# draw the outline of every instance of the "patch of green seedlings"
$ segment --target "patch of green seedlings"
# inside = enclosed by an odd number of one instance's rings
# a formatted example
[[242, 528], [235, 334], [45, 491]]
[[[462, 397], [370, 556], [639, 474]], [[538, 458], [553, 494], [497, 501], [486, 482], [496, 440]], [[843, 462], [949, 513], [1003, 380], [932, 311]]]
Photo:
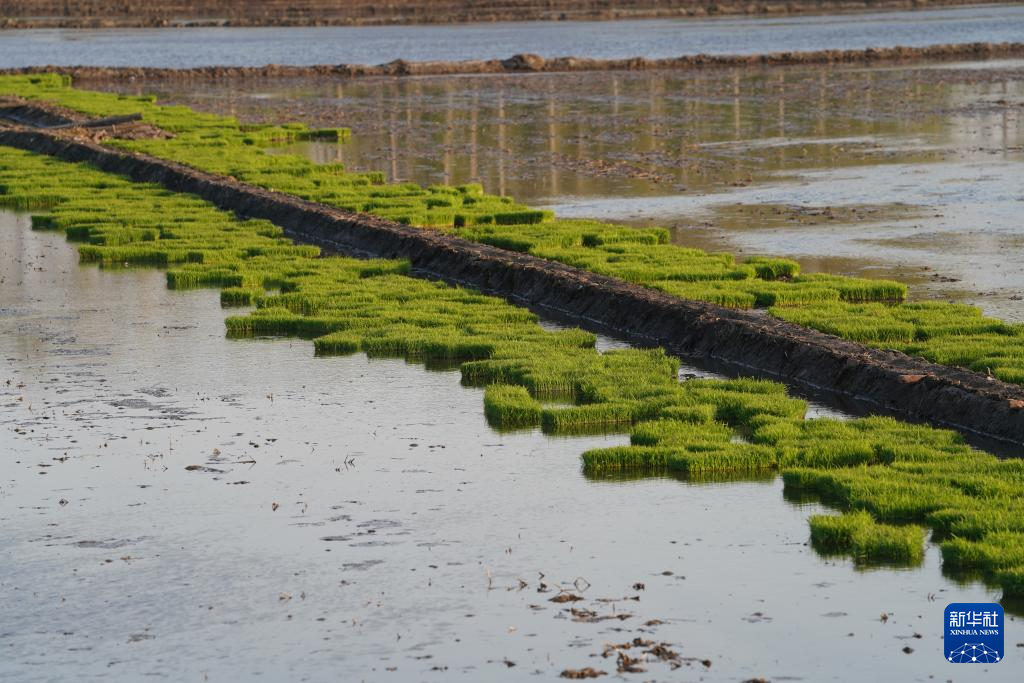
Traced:
[[984, 316], [979, 308], [967, 305], [938, 302], [909, 303], [898, 306], [887, 306], [879, 304], [846, 304], [838, 302], [829, 304], [790, 309], [774, 308], [770, 311], [773, 315], [808, 327], [880, 348], [892, 348], [942, 364], [963, 367], [1013, 383], [1024, 384], [1024, 325], [1008, 323]]
[[834, 515], [814, 515], [809, 519], [812, 545], [823, 554], [850, 554], [858, 561], [876, 562], [883, 561], [918, 564], [923, 560], [926, 530], [916, 525], [899, 526], [879, 523], [867, 512], [858, 511]]
[[[11, 208], [35, 211], [35, 228], [61, 230], [79, 243], [82, 259], [104, 265], [166, 265], [169, 287], [218, 287], [224, 305], [253, 307], [253, 311], [226, 320], [230, 336], [279, 335], [309, 338], [319, 355], [361, 353], [459, 369], [464, 385], [484, 387], [484, 411], [490, 423], [499, 428], [539, 428], [551, 433], [630, 431], [630, 445], [589, 451], [581, 457], [588, 476], [676, 473], [695, 478], [762, 476], [781, 470], [788, 494], [813, 495], [847, 513], [865, 513], [880, 525], [923, 525], [954, 543], [948, 557], [966, 558], [1009, 595], [1020, 593], [1024, 568], [1011, 548], [1024, 529], [1024, 469], [967, 447], [955, 433], [878, 418], [804, 421], [805, 403], [787, 396], [782, 385], [756, 380], [678, 382], [678, 363], [660, 350], [595, 351], [593, 335], [579, 330], [545, 331], [531, 313], [477, 292], [410, 278], [408, 262], [321, 258], [315, 248], [290, 243], [278, 227], [263, 221], [242, 221], [198, 199], [105, 174], [89, 167], [6, 149], [0, 151], [0, 203]], [[816, 286], [822, 282], [840, 293], [823, 310], [849, 306], [872, 290], [885, 299], [887, 284], [801, 276], [792, 262], [762, 259], [739, 265], [729, 257], [668, 246], [664, 230], [637, 231], [581, 221], [548, 221], [505, 226], [499, 222], [456, 227], [454, 218], [450, 230], [571, 262], [639, 282], [671, 283], [675, 286]], [[236, 144], [233, 136], [252, 133], [222, 119], [154, 105], [144, 110], [166, 128], [189, 133], [194, 152], [175, 147], [186, 161], [207, 153], [220, 164], [257, 162], [284, 179], [338, 176], [361, 188], [376, 187], [392, 206], [423, 188], [379, 185], [379, 179], [264, 155], [258, 140]], [[963, 309], [942, 319], [942, 307], [914, 305], [864, 308], [870, 312], [906, 309], [908, 317], [894, 321], [915, 325], [914, 342], [1006, 336]], [[898, 533], [865, 526], [864, 540], [847, 552], [904, 562], [909, 554]], [[477, 186], [427, 189], [460, 206], [490, 202]], [[82, 98], [76, 105], [105, 115], [108, 95], [82, 95], [63, 84], [52, 88]], [[123, 110], [137, 110], [144, 102], [127, 99]], [[734, 293], [764, 298], [762, 289]]]
[[529, 390], [522, 386], [512, 385], [493, 384], [486, 387], [484, 398], [484, 411], [488, 423], [502, 429], [510, 429], [520, 427], [532, 427], [538, 423], [541, 413], [541, 403], [530, 394]]

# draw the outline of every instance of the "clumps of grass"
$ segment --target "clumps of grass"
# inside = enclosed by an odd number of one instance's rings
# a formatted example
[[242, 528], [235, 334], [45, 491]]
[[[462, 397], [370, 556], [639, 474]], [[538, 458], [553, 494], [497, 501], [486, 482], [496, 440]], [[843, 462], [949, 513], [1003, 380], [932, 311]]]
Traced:
[[671, 458], [679, 451], [670, 447], [640, 446], [620, 446], [616, 447], [588, 450], [584, 452], [581, 457], [584, 471], [590, 476], [609, 473], [619, 474], [623, 473], [636, 472], [645, 474], [667, 470]]
[[347, 331], [339, 331], [320, 336], [313, 340], [315, 353], [318, 356], [331, 356], [350, 355], [359, 352], [363, 346], [362, 339], [358, 334], [354, 334]]
[[782, 278], [791, 279], [799, 275], [800, 271], [799, 263], [790, 259], [763, 257], [751, 257], [746, 260], [745, 263], [754, 267], [757, 277], [766, 280], [776, 280]]
[[967, 507], [943, 508], [936, 510], [928, 515], [927, 521], [938, 533], [967, 540], [980, 540], [990, 533], [1010, 532], [1017, 533], [1024, 533], [1024, 504], [1011, 498], [994, 498], [1000, 502], [996, 504], [987, 503], [984, 499], [974, 501], [974, 504]]
[[255, 290], [241, 287], [227, 287], [221, 290], [220, 299], [222, 307], [235, 307], [252, 306], [257, 296], [261, 293]]
[[750, 444], [733, 444], [726, 443], [718, 446], [694, 444], [690, 447], [665, 445], [634, 445], [588, 450], [581, 456], [584, 472], [589, 476], [599, 476], [611, 473], [618, 474], [632, 471], [651, 472], [666, 471], [688, 476], [716, 473], [754, 473], [773, 470], [777, 465], [776, 453], [771, 449]]
[[959, 570], [978, 570], [989, 572], [1016, 567], [1024, 567], [1024, 534], [1013, 532], [994, 532], [986, 535], [982, 540], [975, 541], [958, 538], [944, 541], [941, 546], [944, 565], [949, 568]]
[[1024, 598], [1024, 565], [1011, 567], [995, 571], [992, 577], [992, 581], [1003, 589], [1003, 593], [1004, 597], [1016, 599]]
[[540, 422], [541, 416], [541, 404], [529, 392], [525, 387], [513, 385], [496, 385], [487, 386], [484, 396], [484, 412], [489, 424], [505, 429], [537, 426]]
[[878, 303], [856, 304], [835, 303], [796, 308], [771, 308], [770, 314], [798, 324], [876, 347], [893, 348], [945, 365], [960, 366], [977, 372], [986, 373], [1008, 382], [1024, 384], [1024, 327], [984, 316], [979, 308], [973, 306], [935, 302], [921, 302], [890, 306]]
[[898, 526], [878, 523], [869, 513], [859, 511], [833, 515], [814, 515], [809, 519], [812, 545], [818, 550], [826, 554], [835, 553], [851, 554], [857, 561], [890, 562], [916, 564], [922, 562], [924, 553], [925, 529], [917, 525]]

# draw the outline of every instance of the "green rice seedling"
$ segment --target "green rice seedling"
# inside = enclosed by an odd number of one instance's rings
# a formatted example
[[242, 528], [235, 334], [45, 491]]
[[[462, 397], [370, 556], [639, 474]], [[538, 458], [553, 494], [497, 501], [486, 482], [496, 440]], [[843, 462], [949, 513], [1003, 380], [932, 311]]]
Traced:
[[1009, 567], [997, 570], [994, 574], [994, 581], [1003, 588], [1003, 598], [1017, 599], [1024, 598], [1024, 565], [1014, 567]]
[[799, 263], [790, 259], [762, 257], [751, 257], [746, 260], [745, 263], [754, 267], [758, 277], [765, 280], [776, 280], [780, 278], [793, 278], [800, 274], [800, 268]]
[[[32, 230], [49, 230], [58, 229], [58, 228], [55, 222], [55, 216], [52, 214], [47, 214], [34, 214], [30, 216], [31, 226]], [[0, 203], [2, 203], [3, 199], [8, 195], [5, 194], [0, 197]]]
[[630, 434], [631, 445], [646, 446], [684, 446], [709, 443], [728, 444], [734, 433], [729, 426], [721, 423], [707, 422], [678, 421], [673, 419], [663, 419], [639, 423]]
[[718, 282], [697, 284], [666, 280], [658, 280], [648, 283], [652, 287], [681, 298], [707, 302], [729, 308], [746, 309], [754, 308], [757, 302], [757, 296], [752, 292], [738, 288], [734, 283], [726, 283]]
[[699, 473], [720, 472], [751, 472], [777, 469], [778, 463], [777, 450], [753, 444], [737, 443], [712, 449], [702, 450], [697, 449], [680, 451], [671, 457], [667, 463], [668, 469], [688, 476]]
[[351, 132], [349, 128], [324, 128], [320, 129], [313, 129], [299, 132], [296, 140], [318, 140], [334, 142], [344, 142], [351, 138]]
[[880, 561], [914, 564], [922, 562], [924, 553], [925, 530], [917, 525], [897, 526], [877, 523], [870, 514], [863, 512], [851, 512], [838, 515], [814, 515], [809, 520], [812, 544], [818, 551], [826, 553], [851, 553], [857, 561]]
[[825, 441], [806, 445], [802, 444], [796, 447], [784, 448], [784, 454], [781, 459], [782, 466], [812, 467], [817, 469], [836, 468], [846, 468], [862, 465], [874, 464], [878, 460], [873, 445], [866, 441], [841, 441], [837, 442]]
[[678, 421], [689, 423], [709, 423], [714, 420], [717, 408], [712, 404], [683, 405], [671, 404], [661, 409], [654, 417], [660, 419]]
[[918, 355], [942, 364], [966, 367], [979, 372], [990, 372], [1004, 381], [1024, 383], [1024, 349], [1016, 342], [1019, 332], [1016, 326], [984, 316], [977, 307], [933, 302], [921, 302], [894, 306], [884, 306], [880, 304], [838, 304], [803, 307], [794, 309], [772, 308], [771, 313], [792, 322], [874, 346], [897, 347], [912, 355]]
[[362, 348], [362, 339], [359, 335], [346, 331], [339, 331], [318, 337], [313, 340], [315, 353], [318, 356], [326, 356], [349, 355], [359, 352]]
[[237, 289], [244, 289], [244, 275], [238, 271], [227, 268], [209, 268], [205, 269], [184, 267], [180, 269], [168, 270], [166, 274], [168, 287], [172, 289], [191, 289], [205, 287], [229, 287]]
[[941, 485], [922, 481], [919, 477], [898, 473], [884, 466], [862, 467], [824, 470], [804, 468], [783, 469], [783, 478], [786, 488], [792, 491], [811, 492], [819, 496], [823, 502], [844, 509], [863, 510], [869, 512], [879, 521], [897, 523], [924, 522], [937, 510], [970, 504], [970, 498], [962, 493]]
[[784, 487], [784, 495], [788, 498], [807, 500], [824, 500], [837, 501], [841, 496], [836, 492], [832, 491], [835, 481], [832, 473], [825, 472], [808, 468], [786, 468], [781, 471]]
[[768, 282], [750, 285], [749, 289], [755, 299], [755, 307], [764, 308], [787, 306], [799, 306], [839, 301], [840, 295], [837, 289], [809, 284], [782, 282]]
[[734, 426], [741, 426], [756, 416], [761, 415], [768, 415], [780, 417], [803, 418], [807, 410], [807, 403], [802, 400], [779, 396], [759, 394], [741, 394], [733, 392], [732, 396], [723, 393], [717, 403], [716, 419], [720, 420]]
[[777, 382], [753, 377], [741, 377], [727, 381], [697, 378], [687, 380], [684, 385], [687, 390], [692, 391], [708, 390], [730, 392], [734, 394], [756, 394], [783, 398], [787, 398], [787, 390], [785, 386]]
[[589, 450], [584, 452], [581, 457], [584, 471], [589, 474], [630, 471], [631, 470], [643, 471], [664, 470], [667, 466], [669, 460], [679, 449], [668, 447], [631, 446], [615, 447]]
[[939, 533], [945, 536], [957, 537], [961, 539], [977, 541], [991, 533], [1007, 532], [1024, 534], [1024, 504], [1015, 499], [978, 500], [962, 507], [954, 508], [943, 508], [934, 511], [927, 516], [927, 522]]
[[221, 290], [220, 297], [222, 307], [235, 307], [250, 306], [254, 305], [255, 298], [260, 292], [241, 287], [227, 287]]
[[521, 210], [517, 211], [502, 211], [494, 214], [494, 223], [501, 225], [514, 225], [539, 223], [553, 218], [553, 213], [545, 210]]
[[489, 424], [495, 427], [505, 429], [538, 426], [541, 421], [541, 404], [531, 396], [525, 387], [512, 385], [491, 385], [486, 388], [484, 396], [484, 409], [486, 418]]
[[796, 420], [767, 415], [759, 415], [750, 419], [747, 424], [750, 431], [749, 440], [753, 443], [768, 445], [776, 445], [801, 439], [802, 433], [801, 422]]
[[992, 372], [995, 377], [1000, 380], [1005, 382], [1024, 385], [1024, 363], [1021, 367], [1007, 366], [997, 365]]
[[883, 472], [881, 468], [868, 468], [852, 473], [847, 477], [845, 495], [848, 504], [851, 508], [869, 510], [878, 520], [899, 523], [925, 521], [930, 513], [940, 509], [966, 503], [966, 496], [939, 485], [919, 482], [907, 477], [896, 477], [893, 473]]
[[859, 511], [837, 515], [815, 515], [809, 518], [812, 543], [821, 550], [837, 552], [849, 552], [853, 547], [855, 537], [865, 528], [873, 526], [877, 524], [868, 512]]
[[589, 428], [596, 428], [600, 431], [609, 426], [632, 424], [636, 407], [630, 402], [607, 402], [560, 408], [544, 408], [541, 412], [541, 426], [546, 433], [583, 433]]
[[299, 324], [302, 320], [302, 317], [284, 309], [263, 309], [245, 316], [234, 316], [226, 319], [227, 334], [229, 338], [240, 338], [267, 335], [281, 335], [296, 334]]
[[976, 541], [957, 538], [942, 542], [941, 547], [944, 567], [960, 570], [968, 570], [975, 569], [990, 573], [1003, 569], [1024, 566], [1024, 534], [1011, 532], [993, 532]]
[[889, 280], [880, 280], [857, 278], [815, 273], [816, 274], [800, 274], [793, 278], [794, 283], [810, 283], [834, 288], [839, 291], [841, 300], [852, 303], [877, 302], [901, 302], [905, 300], [908, 292], [905, 284]]

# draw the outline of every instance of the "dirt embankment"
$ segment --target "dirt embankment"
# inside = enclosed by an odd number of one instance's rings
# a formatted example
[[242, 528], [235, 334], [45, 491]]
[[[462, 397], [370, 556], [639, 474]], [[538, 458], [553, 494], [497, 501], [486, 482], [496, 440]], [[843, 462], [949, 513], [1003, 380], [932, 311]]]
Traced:
[[59, 73], [70, 75], [76, 82], [93, 81], [170, 81], [323, 77], [347, 78], [490, 74], [547, 73], [598, 71], [687, 70], [717, 68], [746, 68], [784, 66], [901, 63], [996, 59], [1024, 57], [1024, 42], [1009, 43], [972, 43], [939, 45], [924, 47], [904, 47], [769, 53], [757, 55], [695, 55], [656, 59], [639, 57], [624, 59], [598, 59], [571, 57], [546, 58], [533, 54], [518, 54], [506, 59], [483, 60], [410, 62], [398, 60], [378, 65], [349, 64], [296, 66], [270, 64], [262, 67], [213, 66], [188, 68], [64, 66], [37, 66], [0, 70], [0, 74]]
[[193, 193], [226, 210], [274, 221], [299, 240], [350, 254], [408, 258], [418, 272], [501, 295], [513, 301], [575, 321], [592, 329], [614, 330], [632, 338], [663, 346], [680, 355], [701, 357], [736, 368], [767, 375], [795, 385], [836, 392], [913, 419], [920, 419], [1024, 445], [1024, 389], [971, 372], [935, 364], [892, 351], [876, 350], [750, 311], [737, 311], [705, 303], [682, 300], [663, 293], [532, 256], [483, 245], [433, 231], [416, 229], [364, 214], [356, 214], [260, 188], [161, 159], [112, 149], [62, 133], [15, 126], [0, 130], [0, 144], [75, 161], [85, 161], [140, 182], [159, 183], [171, 190]]
[[158, 2], [130, 0], [0, 0], [0, 28], [68, 28], [212, 26], [296, 26], [417, 24], [541, 20], [583, 20], [757, 14], [794, 14], [909, 9], [950, 5], [987, 4], [1001, 0], [586, 0], [392, 0], [382, 3], [363, 0], [173, 0]]

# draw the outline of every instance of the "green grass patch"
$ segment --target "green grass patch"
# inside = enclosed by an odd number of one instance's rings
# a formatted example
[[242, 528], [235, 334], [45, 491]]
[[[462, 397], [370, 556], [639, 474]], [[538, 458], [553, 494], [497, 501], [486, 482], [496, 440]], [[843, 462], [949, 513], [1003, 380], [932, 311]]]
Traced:
[[858, 561], [917, 564], [923, 560], [925, 535], [925, 529], [917, 525], [897, 526], [879, 523], [867, 512], [851, 512], [838, 515], [814, 515], [809, 520], [812, 544], [816, 550], [827, 554], [832, 553], [850, 554]]

